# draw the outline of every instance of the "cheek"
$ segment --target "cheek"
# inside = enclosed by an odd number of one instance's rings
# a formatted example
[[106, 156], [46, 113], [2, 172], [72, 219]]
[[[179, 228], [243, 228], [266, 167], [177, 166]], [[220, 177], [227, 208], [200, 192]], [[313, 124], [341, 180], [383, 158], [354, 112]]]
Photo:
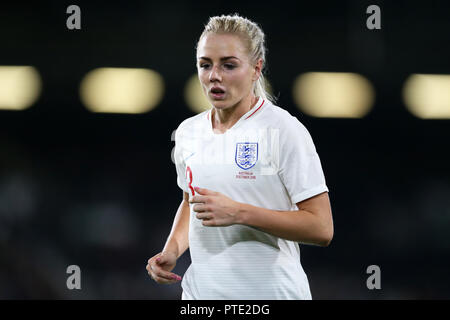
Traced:
[[209, 82], [209, 79], [207, 75], [203, 72], [199, 72], [198, 74], [198, 78], [202, 87], [206, 86]]
[[201, 82], [204, 82], [205, 74], [204, 72], [200, 71], [197, 72], [198, 77]]
[[237, 90], [241, 91], [246, 90], [250, 87], [252, 83], [251, 78], [247, 72], [241, 72], [239, 73], [233, 74], [233, 75], [229, 77], [229, 81], [232, 86]]

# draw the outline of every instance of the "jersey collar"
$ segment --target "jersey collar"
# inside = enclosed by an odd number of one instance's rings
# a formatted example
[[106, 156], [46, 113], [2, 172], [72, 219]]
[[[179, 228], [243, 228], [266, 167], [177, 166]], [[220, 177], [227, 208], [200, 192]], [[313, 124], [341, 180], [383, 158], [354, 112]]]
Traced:
[[[236, 128], [240, 123], [246, 120], [247, 120], [259, 112], [260, 112], [264, 105], [266, 101], [262, 97], [258, 97], [258, 99], [255, 105], [246, 113], [230, 128], [224, 133], [226, 133], [231, 130]], [[211, 115], [213, 108], [212, 108], [207, 112], [206, 117], [208, 121], [211, 132], [213, 132], [212, 122], [211, 117]]]

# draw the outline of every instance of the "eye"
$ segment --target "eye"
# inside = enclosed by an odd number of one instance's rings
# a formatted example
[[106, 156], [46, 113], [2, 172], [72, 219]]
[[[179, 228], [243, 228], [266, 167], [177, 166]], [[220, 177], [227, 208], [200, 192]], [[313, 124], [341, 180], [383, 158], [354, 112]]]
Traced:
[[224, 64], [225, 68], [231, 70], [235, 68], [236, 66], [232, 64], [226, 63], [228, 64]]
[[203, 68], [207, 68], [211, 65], [207, 63], [204, 63], [199, 65], [201, 69], [202, 68], [205, 69]]

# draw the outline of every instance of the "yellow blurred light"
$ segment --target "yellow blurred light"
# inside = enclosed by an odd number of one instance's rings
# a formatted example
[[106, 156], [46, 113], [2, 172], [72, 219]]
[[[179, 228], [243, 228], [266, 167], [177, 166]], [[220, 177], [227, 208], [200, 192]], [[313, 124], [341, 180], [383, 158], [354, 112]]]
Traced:
[[208, 99], [203, 91], [197, 74], [193, 74], [188, 80], [185, 86], [184, 93], [186, 103], [193, 112], [200, 113], [211, 108], [212, 106], [211, 102]]
[[[186, 103], [193, 112], [200, 113], [211, 108], [212, 108], [212, 103], [208, 99], [203, 90], [197, 74], [193, 74], [188, 80], [185, 86], [184, 94]], [[266, 77], [265, 82], [266, 91], [271, 94], [273, 93], [272, 87], [270, 83]]]
[[42, 86], [40, 76], [37, 70], [31, 66], [0, 66], [0, 109], [9, 110], [23, 110], [28, 108], [36, 101], [40, 94]]
[[427, 119], [450, 119], [450, 75], [416, 74], [412, 74], [406, 81], [403, 88], [403, 100], [409, 111], [418, 118]]
[[150, 69], [130, 68], [98, 68], [89, 72], [83, 79], [80, 86], [80, 97], [87, 109], [93, 112], [108, 113], [126, 113], [135, 114], [148, 112], [157, 106], [161, 100], [164, 92], [164, 84], [163, 79], [160, 74]]
[[338, 118], [362, 118], [370, 111], [373, 105], [375, 96], [373, 87], [367, 79], [359, 74], [351, 73], [308, 72], [300, 75], [296, 79], [293, 86], [293, 98], [300, 110], [306, 114], [315, 117]]

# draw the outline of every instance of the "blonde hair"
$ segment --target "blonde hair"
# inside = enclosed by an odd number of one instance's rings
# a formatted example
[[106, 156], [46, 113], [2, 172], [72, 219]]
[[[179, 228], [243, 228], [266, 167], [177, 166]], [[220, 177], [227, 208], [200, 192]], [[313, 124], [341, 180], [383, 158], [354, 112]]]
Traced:
[[251, 63], [256, 64], [259, 59], [263, 61], [261, 73], [253, 88], [253, 93], [257, 96], [275, 103], [276, 99], [274, 96], [267, 91], [268, 84], [263, 74], [266, 65], [265, 60], [267, 50], [265, 46], [265, 35], [261, 28], [254, 22], [235, 13], [232, 15], [225, 15], [210, 17], [209, 21], [205, 26], [204, 30], [201, 35], [198, 42], [205, 36], [210, 33], [227, 33], [236, 34], [240, 36], [247, 48]]

